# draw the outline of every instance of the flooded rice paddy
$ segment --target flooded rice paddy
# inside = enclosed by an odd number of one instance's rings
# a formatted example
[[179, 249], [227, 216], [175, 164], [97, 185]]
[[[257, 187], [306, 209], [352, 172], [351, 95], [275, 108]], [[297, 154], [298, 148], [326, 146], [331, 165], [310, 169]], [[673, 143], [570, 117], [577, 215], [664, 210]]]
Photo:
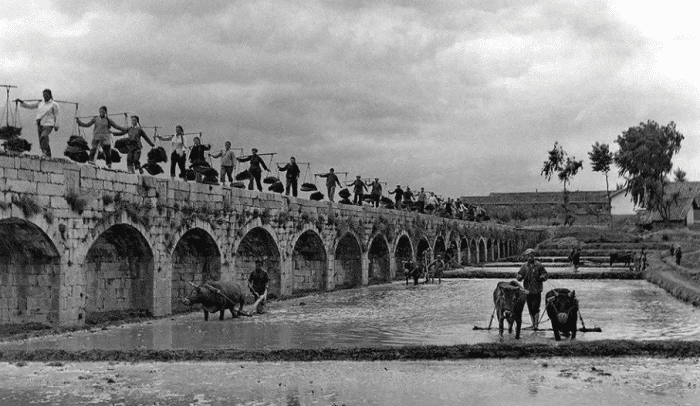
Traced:
[[[171, 317], [144, 323], [113, 327], [108, 329], [37, 338], [0, 344], [0, 349], [53, 349], [74, 350], [97, 349], [215, 349], [230, 348], [252, 350], [300, 348], [306, 349], [356, 347], [393, 347], [409, 345], [445, 345], [499, 342], [496, 319], [490, 331], [473, 330], [474, 326], [487, 327], [493, 310], [492, 293], [498, 279], [448, 279], [439, 284], [409, 286], [399, 283], [311, 295], [305, 297], [270, 303], [266, 314], [232, 319], [228, 312], [223, 322], [214, 317], [205, 323], [201, 312]], [[579, 333], [576, 340], [585, 341], [606, 339], [657, 340], [700, 340], [700, 313], [692, 306], [678, 301], [662, 289], [643, 280], [553, 280], [545, 283], [545, 291], [555, 287], [575, 288], [586, 327], [600, 326], [602, 332]], [[552, 331], [523, 330], [520, 341], [526, 343], [541, 343], [553, 341]], [[529, 326], [529, 318], [525, 309], [523, 327]], [[506, 334], [505, 340], [514, 340], [513, 335]], [[540, 327], [551, 327], [548, 320]]]

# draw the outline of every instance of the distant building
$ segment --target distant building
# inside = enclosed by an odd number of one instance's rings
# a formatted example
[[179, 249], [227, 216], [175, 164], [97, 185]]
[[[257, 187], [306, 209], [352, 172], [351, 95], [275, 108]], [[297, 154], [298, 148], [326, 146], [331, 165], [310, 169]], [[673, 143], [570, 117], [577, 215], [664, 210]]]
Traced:
[[[664, 192], [669, 203], [668, 212], [668, 224], [681, 227], [685, 226], [689, 227], [694, 226], [696, 218], [700, 223], [700, 182], [677, 182], [666, 184]], [[665, 223], [662, 215], [657, 211], [650, 211], [640, 214], [642, 222], [647, 223]]]

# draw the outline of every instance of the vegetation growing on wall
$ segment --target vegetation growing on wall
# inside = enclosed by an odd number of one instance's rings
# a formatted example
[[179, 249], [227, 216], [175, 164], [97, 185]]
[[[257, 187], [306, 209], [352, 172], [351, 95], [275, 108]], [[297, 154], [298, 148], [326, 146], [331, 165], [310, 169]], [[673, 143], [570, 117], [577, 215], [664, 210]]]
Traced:
[[20, 208], [25, 216], [25, 217], [29, 217], [37, 214], [41, 212], [42, 210], [34, 197], [30, 195], [25, 194], [21, 194], [12, 197], [12, 203]]

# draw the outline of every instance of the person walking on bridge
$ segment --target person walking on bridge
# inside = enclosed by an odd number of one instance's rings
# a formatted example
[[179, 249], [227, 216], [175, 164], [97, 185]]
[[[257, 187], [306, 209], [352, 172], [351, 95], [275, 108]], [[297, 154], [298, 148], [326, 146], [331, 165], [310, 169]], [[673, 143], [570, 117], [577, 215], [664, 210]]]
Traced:
[[402, 209], [401, 208], [401, 203], [404, 195], [404, 191], [403, 190], [400, 186], [400, 184], [397, 184], [395, 189], [391, 191], [387, 192], [390, 194], [394, 194], [395, 196], [395, 208], [398, 210]]
[[165, 135], [167, 136], [156, 135], [155, 137], [164, 141], [172, 141], [172, 148], [170, 172], [171, 179], [175, 177], [176, 167], [178, 167], [180, 171], [179, 177], [186, 182], [187, 180], [185, 168], [186, 162], [186, 140], [183, 127], [181, 125], [177, 125], [175, 135]]
[[59, 130], [58, 118], [59, 114], [59, 106], [53, 99], [52, 93], [50, 89], [44, 89], [42, 93], [43, 100], [35, 103], [27, 103], [19, 99], [15, 100], [24, 108], [31, 109], [37, 109], [36, 120], [39, 141], [42, 157], [51, 158], [51, 152], [49, 136], [51, 132]]
[[354, 188], [354, 197], [353, 204], [362, 206], [362, 202], [364, 197], [364, 193], [367, 189], [366, 184], [362, 180], [360, 175], [356, 176], [356, 180], [349, 184], [348, 186]]
[[258, 148], [252, 148], [252, 154], [246, 157], [240, 157], [236, 159], [240, 162], [250, 162], [249, 171], [252, 176], [248, 186], [248, 190], [253, 190], [253, 182], [255, 182], [257, 187], [258, 191], [262, 191], [261, 177], [262, 173], [262, 169], [269, 172], [269, 170], [262, 158], [258, 154]]
[[129, 141], [127, 159], [126, 158], [128, 173], [134, 173], [137, 169], [142, 175], [143, 173], [140, 163], [142, 148], [141, 138], [144, 138], [151, 147], [155, 147], [155, 145], [141, 127], [139, 117], [135, 115], [131, 115], [132, 126], [125, 132], [112, 133], [117, 136], [128, 134]]
[[342, 186], [338, 178], [334, 171], [334, 168], [330, 168], [329, 173], [318, 175], [322, 178], [326, 178], [326, 183], [329, 201], [334, 202], [334, 197], [336, 186]]
[[526, 299], [534, 331], [538, 329], [541, 298], [543, 287], [543, 282], [547, 280], [548, 274], [544, 267], [540, 262], [535, 260], [535, 252], [532, 248], [525, 251], [527, 262], [520, 267], [517, 276], [517, 281], [523, 281], [524, 288], [529, 292]]
[[95, 156], [99, 147], [101, 147], [104, 154], [106, 163], [108, 168], [111, 168], [111, 139], [112, 135], [109, 128], [115, 128], [123, 132], [128, 132], [127, 128], [117, 125], [108, 115], [106, 106], [101, 106], [99, 109], [99, 115], [92, 118], [89, 122], [85, 123], [76, 117], [77, 124], [81, 127], [88, 127], [94, 124], [92, 144], [90, 150], [88, 163], [95, 165]]
[[375, 208], [379, 207], [380, 200], [382, 195], [382, 186], [380, 182], [379, 183], [379, 178], [375, 178], [374, 181], [371, 186], [371, 197], [372, 195], [373, 204]]
[[291, 188], [293, 196], [297, 198], [297, 191], [298, 179], [300, 174], [300, 170], [297, 164], [296, 165], [295, 157], [291, 157], [289, 162], [284, 167], [280, 167], [278, 163], [278, 169], [281, 171], [286, 172], [286, 187], [285, 194], [289, 196], [290, 188]]
[[233, 183], [233, 179], [232, 175], [235, 165], [236, 158], [234, 153], [231, 149], [231, 142], [226, 140], [225, 145], [225, 150], [221, 150], [220, 152], [212, 154], [210, 152], [208, 155], [213, 158], [221, 158], [221, 162], [220, 164], [221, 168], [220, 179], [221, 184], [223, 185], [228, 175], [229, 183]]

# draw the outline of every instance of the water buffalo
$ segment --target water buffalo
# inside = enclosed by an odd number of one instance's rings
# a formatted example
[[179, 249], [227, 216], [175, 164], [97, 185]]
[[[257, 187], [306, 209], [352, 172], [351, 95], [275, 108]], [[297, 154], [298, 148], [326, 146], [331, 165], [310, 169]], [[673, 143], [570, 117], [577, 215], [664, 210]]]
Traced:
[[[237, 317], [240, 314], [246, 314], [242, 311], [245, 299], [242, 289], [239, 284], [234, 282], [208, 281], [198, 286], [190, 282], [193, 287], [193, 289], [187, 298], [183, 300], [183, 304], [190, 306], [199, 303], [201, 304], [204, 312], [204, 320], [208, 321], [210, 312], [213, 313], [220, 312], [219, 321], [224, 319], [225, 310], [229, 309], [233, 317]], [[236, 304], [239, 304], [239, 310], [235, 309]]]
[[524, 289], [515, 281], [509, 282], [499, 282], [493, 294], [496, 315], [499, 322], [499, 334], [501, 338], [503, 337], [504, 323], [506, 319], [508, 323], [508, 332], [512, 334], [513, 323], [516, 322], [516, 339], [520, 339], [520, 334], [522, 322], [522, 313], [526, 302], [526, 298], [528, 291]]
[[625, 266], [629, 267], [633, 259], [633, 255], [629, 253], [625, 252], [616, 252], [610, 254], [610, 266], [611, 266], [616, 262], [621, 262], [625, 264]]
[[571, 340], [575, 339], [577, 329], [578, 301], [575, 296], [575, 291], [570, 291], [564, 288], [554, 288], [545, 294], [546, 310], [549, 318], [550, 318], [556, 341], [561, 341], [560, 332], [571, 334]]

